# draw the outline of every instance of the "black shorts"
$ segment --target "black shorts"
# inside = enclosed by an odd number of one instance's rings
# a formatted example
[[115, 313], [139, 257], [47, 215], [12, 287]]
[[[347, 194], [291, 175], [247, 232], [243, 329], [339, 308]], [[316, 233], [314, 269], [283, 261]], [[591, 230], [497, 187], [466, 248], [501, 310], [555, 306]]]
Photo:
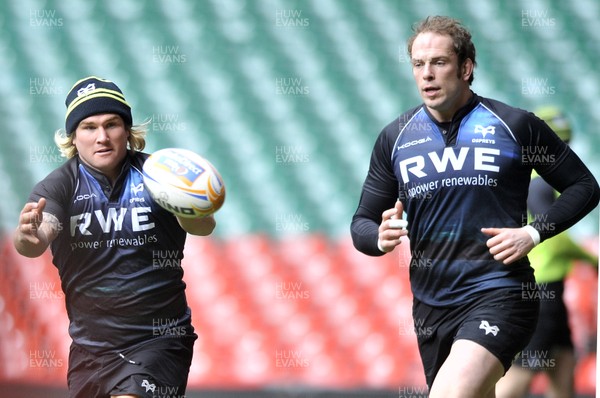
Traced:
[[564, 302], [563, 296], [564, 290], [564, 281], [550, 283], [538, 284], [540, 300], [540, 314], [538, 323], [534, 333], [529, 343], [523, 350], [518, 358], [514, 361], [514, 365], [534, 371], [541, 371], [549, 369], [554, 366], [554, 356], [553, 351], [560, 348], [573, 349], [573, 343], [569, 324], [568, 311]]
[[189, 370], [191, 365], [194, 341], [198, 337], [195, 334], [183, 337], [156, 338], [132, 347], [119, 353], [110, 353], [99, 355], [93, 354], [75, 344], [71, 345], [69, 357], [68, 384], [70, 398], [108, 398], [112, 395], [121, 395], [132, 394], [145, 398], [184, 397]]
[[438, 372], [448, 356], [452, 345], [456, 340], [465, 339], [478, 343], [498, 358], [507, 371], [515, 357], [526, 345], [533, 333], [537, 323], [539, 308], [539, 299], [535, 294], [525, 293], [519, 289], [500, 289], [484, 292], [475, 299], [468, 302], [461, 306], [448, 308], [432, 307], [415, 299], [413, 305], [413, 317], [420, 353], [424, 368], [427, 383], [430, 388]]

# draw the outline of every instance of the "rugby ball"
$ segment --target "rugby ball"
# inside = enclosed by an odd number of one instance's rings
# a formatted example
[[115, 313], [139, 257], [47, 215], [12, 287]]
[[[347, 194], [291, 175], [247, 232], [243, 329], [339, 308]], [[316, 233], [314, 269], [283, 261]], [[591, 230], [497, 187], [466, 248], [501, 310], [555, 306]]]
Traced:
[[157, 203], [162, 207], [180, 217], [189, 218], [205, 217], [214, 213], [223, 205], [225, 197], [225, 188], [222, 178], [216, 168], [206, 159], [193, 151], [177, 148], [167, 148], [156, 151], [148, 157], [143, 166], [143, 180], [146, 188]]

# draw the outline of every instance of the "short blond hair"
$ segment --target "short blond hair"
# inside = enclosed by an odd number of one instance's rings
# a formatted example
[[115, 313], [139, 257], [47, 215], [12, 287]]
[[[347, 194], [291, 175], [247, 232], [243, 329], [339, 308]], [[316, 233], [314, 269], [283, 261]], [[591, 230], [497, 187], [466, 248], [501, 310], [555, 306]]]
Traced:
[[[128, 148], [131, 152], [142, 151], [145, 147], [145, 138], [150, 120], [138, 125], [132, 125], [128, 130], [129, 134], [128, 141]], [[66, 129], [60, 129], [55, 132], [54, 140], [60, 151], [62, 156], [68, 159], [72, 158], [78, 154], [77, 149], [73, 142], [75, 134], [67, 134]]]

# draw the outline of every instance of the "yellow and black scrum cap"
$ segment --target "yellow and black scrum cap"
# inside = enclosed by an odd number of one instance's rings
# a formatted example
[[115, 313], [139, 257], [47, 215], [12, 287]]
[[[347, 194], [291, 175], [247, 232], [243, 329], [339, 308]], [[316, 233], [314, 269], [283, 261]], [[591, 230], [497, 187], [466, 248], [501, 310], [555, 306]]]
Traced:
[[65, 127], [68, 135], [72, 134], [82, 120], [90, 116], [107, 113], [119, 114], [127, 127], [132, 126], [132, 118], [131, 107], [127, 102], [122, 92], [116, 84], [111, 81], [94, 76], [90, 76], [76, 82], [70, 90], [66, 99], [65, 104], [67, 108], [65, 120]]

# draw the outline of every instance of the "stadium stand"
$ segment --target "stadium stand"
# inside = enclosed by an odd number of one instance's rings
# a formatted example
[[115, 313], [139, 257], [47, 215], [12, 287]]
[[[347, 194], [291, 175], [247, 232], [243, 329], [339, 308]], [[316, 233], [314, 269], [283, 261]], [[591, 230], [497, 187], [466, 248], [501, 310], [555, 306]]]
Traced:
[[[333, 389], [355, 389], [392, 390], [400, 386], [423, 387], [424, 380], [416, 346], [410, 310], [411, 300], [407, 264], [410, 259], [406, 244], [397, 253], [376, 260], [357, 253], [346, 238], [333, 242], [325, 237], [308, 235], [275, 243], [267, 236], [253, 235], [244, 240], [230, 240], [191, 238], [184, 259], [189, 300], [198, 334], [190, 380], [190, 389], [225, 388], [242, 388], [253, 390], [268, 387], [317, 387]], [[47, 255], [34, 260], [23, 258], [16, 253], [9, 239], [4, 239], [1, 249], [0, 306], [1, 331], [0, 358], [0, 379], [60, 387], [65, 383], [69, 341], [66, 331], [68, 323], [58, 277]], [[572, 317], [576, 345], [581, 358], [577, 372], [577, 386], [581, 393], [592, 394], [595, 390], [595, 332], [597, 304], [589, 298], [597, 294], [597, 277], [594, 270], [578, 265], [567, 282], [569, 295], [567, 301]], [[533, 386], [540, 392], [545, 382], [540, 378]]]
[[[369, 258], [355, 251], [347, 235], [376, 133], [402, 110], [419, 103], [404, 46], [413, 22], [429, 14], [448, 14], [461, 19], [472, 29], [479, 54], [473, 90], [530, 110], [547, 101], [566, 109], [575, 126], [574, 148], [598, 176], [600, 163], [593, 149], [600, 147], [600, 103], [588, 99], [600, 97], [600, 75], [592, 72], [598, 63], [600, 5], [596, 1], [518, 0], [511, 2], [467, 0], [450, 1], [334, 0], [293, 1], [180, 0], [145, 2], [136, 0], [82, 1], [0, 1], [0, 75], [0, 115], [6, 126], [0, 150], [0, 178], [5, 185], [0, 203], [0, 334], [0, 381], [64, 388], [69, 341], [60, 281], [48, 254], [33, 260], [16, 255], [8, 236], [32, 186], [63, 161], [52, 141], [52, 133], [64, 124], [64, 97], [74, 80], [92, 74], [118, 81], [133, 107], [135, 122], [149, 121], [148, 152], [172, 146], [189, 148], [207, 156], [222, 173], [228, 189], [227, 202], [218, 215], [219, 226], [211, 239], [190, 238], [184, 263], [189, 298], [199, 336], [190, 377], [190, 389], [206, 390], [224, 388], [252, 390], [274, 388], [340, 390], [396, 390], [401, 386], [423, 387], [424, 382], [411, 323], [411, 295], [407, 279], [409, 255], [405, 248], [383, 258]], [[577, 266], [567, 286], [578, 352], [577, 389], [581, 395], [595, 393], [595, 355], [597, 274]], [[574, 228], [577, 237], [598, 239], [598, 211]], [[533, 391], [541, 391], [545, 381], [538, 379]]]

